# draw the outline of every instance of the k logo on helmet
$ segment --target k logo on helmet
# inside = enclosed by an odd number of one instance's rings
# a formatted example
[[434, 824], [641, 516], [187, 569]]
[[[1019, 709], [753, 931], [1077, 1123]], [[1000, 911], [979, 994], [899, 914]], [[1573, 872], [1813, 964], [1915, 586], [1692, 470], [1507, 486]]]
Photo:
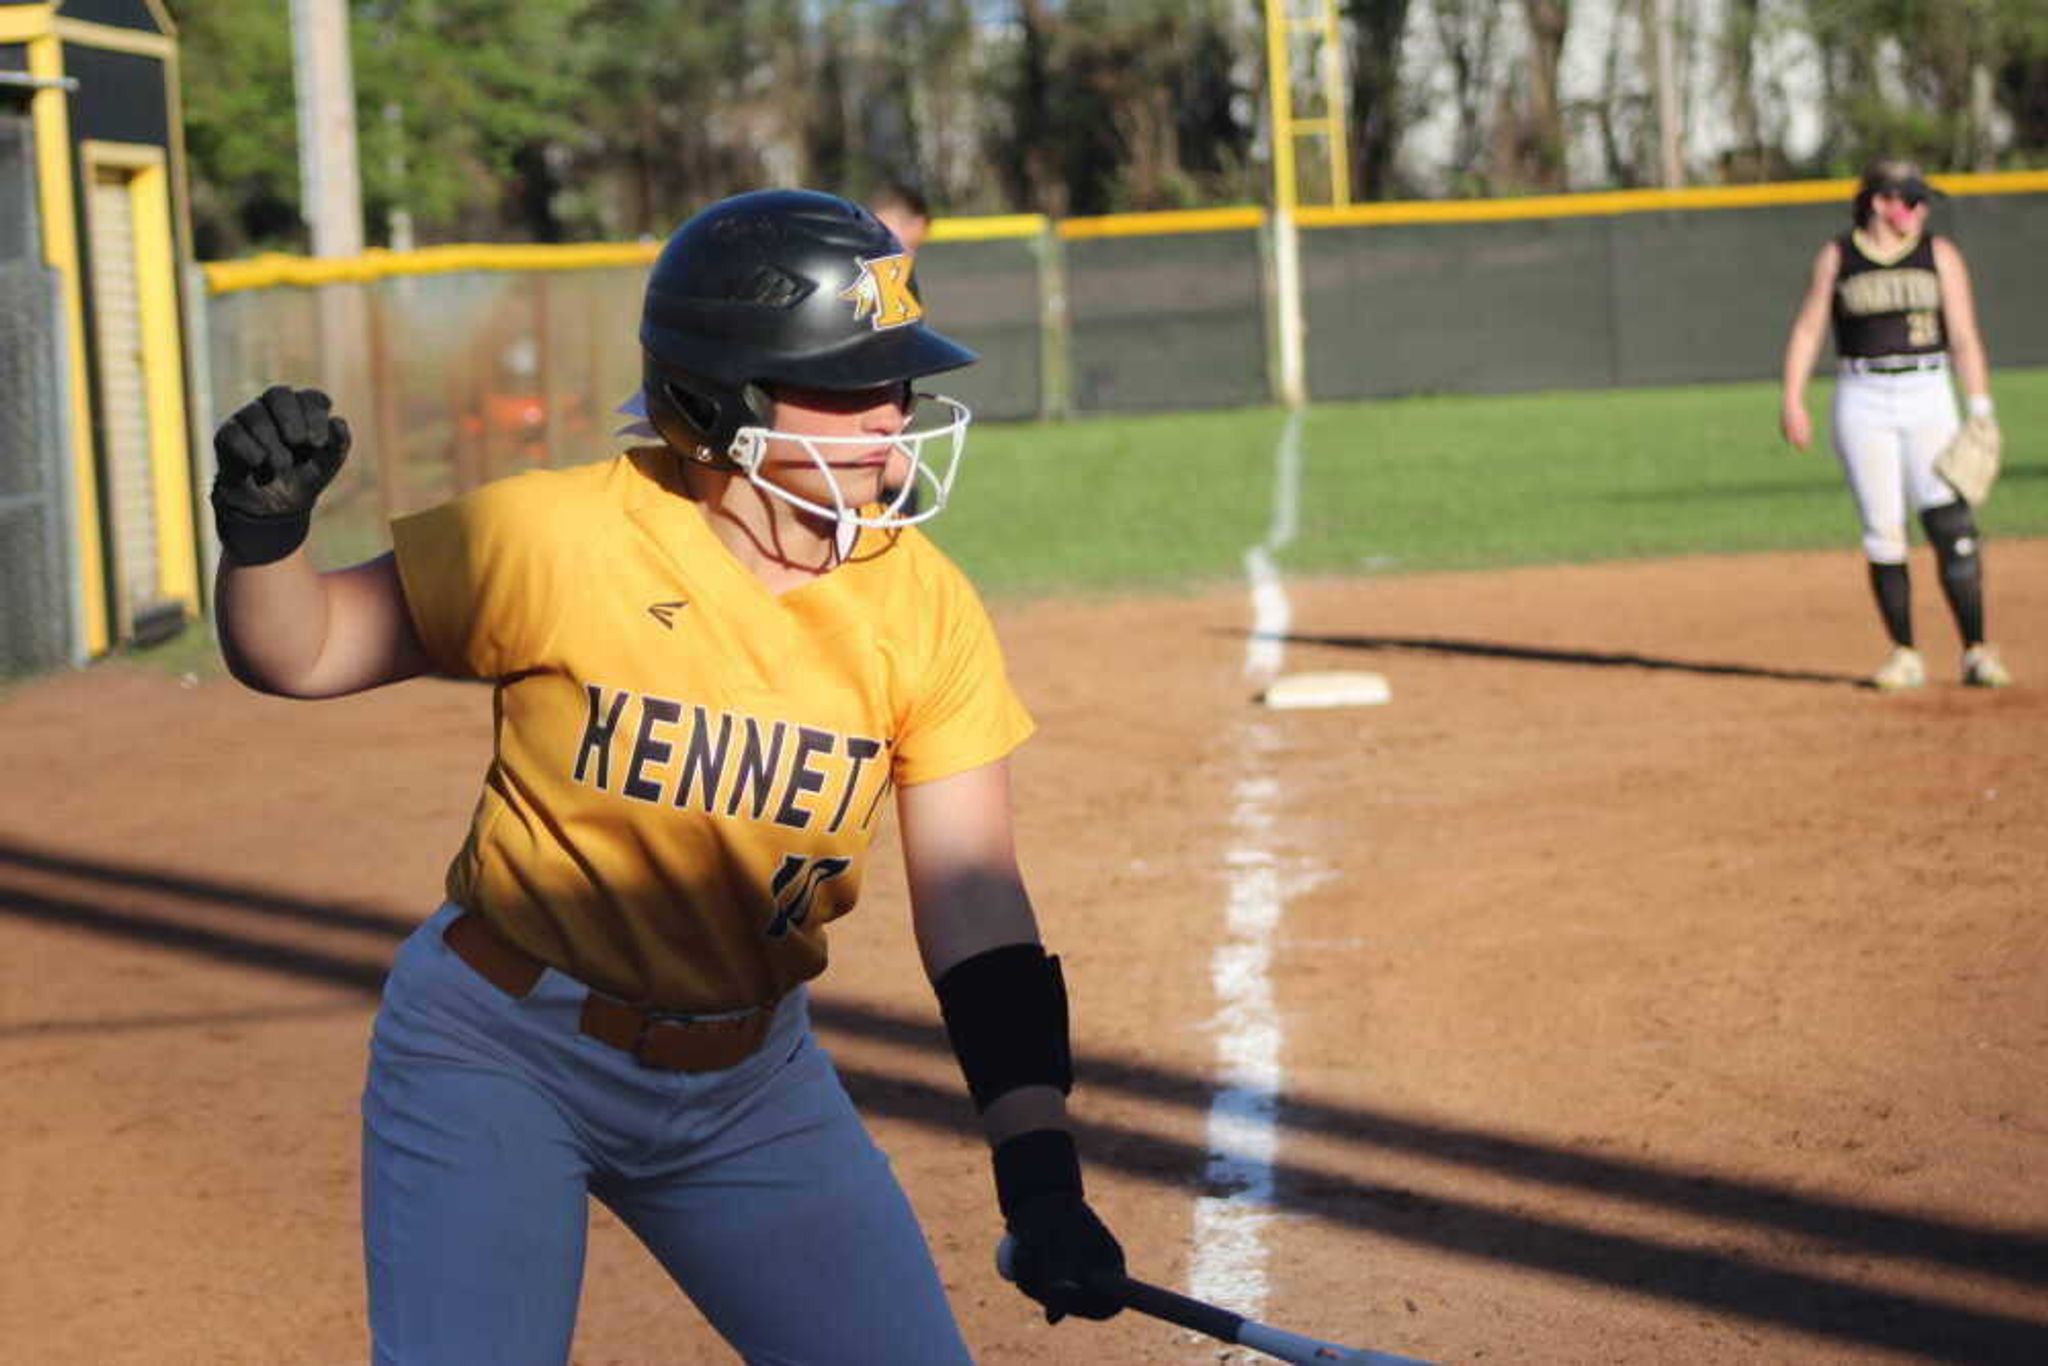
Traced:
[[912, 258], [907, 252], [859, 260], [860, 274], [853, 284], [840, 292], [840, 297], [852, 303], [856, 320], [867, 320], [875, 331], [886, 330], [916, 322], [923, 316], [922, 306], [911, 287]]

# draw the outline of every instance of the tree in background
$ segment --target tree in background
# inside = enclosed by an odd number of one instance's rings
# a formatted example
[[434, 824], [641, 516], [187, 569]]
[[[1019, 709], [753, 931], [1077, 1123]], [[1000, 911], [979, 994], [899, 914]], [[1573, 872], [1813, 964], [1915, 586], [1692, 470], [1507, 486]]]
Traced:
[[2004, 21], [2004, 40], [1994, 76], [1998, 106], [2013, 120], [2012, 144], [2015, 159], [2026, 165], [2048, 165], [2048, 9], [2034, 4], [2008, 11]]
[[1505, 86], [1493, 151], [1494, 183], [1499, 189], [1557, 191], [1567, 188], [1565, 123], [1560, 88], [1563, 52], [1572, 14], [1571, 0], [1523, 0], [1524, 52], [1518, 78]]
[[[1936, 169], [1990, 170], [2000, 158], [1995, 125], [2006, 119], [2022, 130], [2025, 114], [2011, 106], [1999, 109], [2000, 97], [2023, 92], [2025, 85], [2002, 86], [1999, 72], [2036, 68], [2048, 55], [2048, 22], [2036, 0], [1804, 0], [1804, 26], [1821, 56], [1829, 124], [1814, 170], [1852, 172], [1874, 154], [1891, 153], [1913, 157]], [[2022, 136], [2012, 142], [2021, 157], [2042, 155], [2037, 123], [2033, 142]]]
[[1436, 56], [1430, 72], [1431, 84], [1447, 84], [1453, 122], [1445, 178], [1455, 194], [1482, 194], [1490, 192], [1491, 180], [1483, 155], [1488, 133], [1487, 111], [1497, 87], [1500, 68], [1501, 9], [1491, 0], [1427, 0], [1426, 12]]
[[227, 257], [262, 248], [303, 248], [305, 237], [298, 210], [299, 180], [292, 84], [292, 49], [287, 17], [273, 0], [167, 0], [167, 7], [179, 28], [185, 141], [190, 169], [190, 200], [196, 251], [204, 260]]
[[[439, 237], [521, 236], [545, 241], [565, 236], [546, 174], [547, 150], [575, 132], [574, 102], [587, 87], [570, 38], [582, 0], [357, 0], [351, 22], [361, 176], [369, 237], [388, 241], [393, 213], [405, 212]], [[179, 29], [195, 235], [202, 256], [213, 257], [264, 247], [303, 247], [291, 35], [286, 7], [269, 0], [168, 0]]]
[[738, 5], [719, 0], [586, 0], [578, 27], [588, 78], [576, 101], [580, 135], [571, 146], [570, 168], [591, 206], [587, 213], [608, 236], [663, 235], [694, 209], [732, 192], [807, 177], [805, 129], [817, 118], [816, 59], [801, 0], [760, 0]]
[[582, 0], [375, 0], [356, 0], [351, 24], [365, 210], [373, 235], [389, 241], [391, 216], [400, 211], [433, 226], [436, 236], [500, 236], [508, 226], [526, 240], [559, 241], [590, 224], [563, 222], [576, 208], [560, 199], [558, 148], [577, 135], [576, 103], [587, 87], [576, 44]]
[[[351, 0], [363, 192], [371, 240], [580, 240], [662, 235], [702, 203], [757, 185], [806, 183], [857, 196], [890, 178], [919, 183], [941, 214], [1035, 211], [1061, 215], [1264, 201], [1271, 178], [1263, 146], [1264, 0]], [[1878, 150], [1912, 154], [1937, 171], [2048, 161], [2048, 6], [2029, 0], [1674, 0], [1688, 127], [1727, 130], [1691, 173], [1727, 181], [1848, 173]], [[1642, 85], [1649, 0], [1341, 0], [1355, 196], [1491, 194], [1650, 183], [1655, 131]], [[203, 257], [302, 245], [289, 17], [279, 0], [166, 0], [180, 28], [195, 234]], [[1600, 88], [1564, 98], [1567, 47], [1598, 62]], [[1788, 129], [1818, 122], [1820, 145], [1791, 147]]]
[[1010, 115], [994, 142], [994, 158], [1028, 209], [1059, 215], [1244, 202], [1258, 193], [1249, 163], [1254, 119], [1252, 94], [1262, 39], [1237, 6], [1222, 0], [1071, 0], [1065, 5], [1019, 0], [1016, 25], [1019, 37], [993, 83], [1010, 103]]
[[1720, 171], [1733, 180], [1762, 180], [1784, 173], [1781, 142], [1766, 130], [1759, 50], [1766, 33], [1761, 0], [1728, 0], [1716, 47], [1716, 73], [1733, 132], [1732, 144], [1722, 156]]
[[1347, 117], [1350, 128], [1351, 175], [1354, 197], [1369, 200], [1395, 197], [1403, 187], [1398, 179], [1397, 156], [1403, 133], [1417, 110], [1418, 94], [1403, 78], [1404, 43], [1410, 20], [1410, 0], [1347, 0], [1341, 15], [1350, 38], [1347, 65], [1349, 80]]

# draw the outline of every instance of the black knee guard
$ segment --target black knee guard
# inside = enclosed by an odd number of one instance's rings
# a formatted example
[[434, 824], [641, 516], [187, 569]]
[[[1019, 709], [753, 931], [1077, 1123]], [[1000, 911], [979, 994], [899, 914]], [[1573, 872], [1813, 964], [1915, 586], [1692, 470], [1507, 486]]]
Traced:
[[1921, 514], [1921, 522], [1928, 539], [1934, 548], [1945, 573], [1951, 562], [1976, 559], [1978, 547], [1978, 532], [1971, 509], [1966, 503], [1959, 501], [1924, 510]]

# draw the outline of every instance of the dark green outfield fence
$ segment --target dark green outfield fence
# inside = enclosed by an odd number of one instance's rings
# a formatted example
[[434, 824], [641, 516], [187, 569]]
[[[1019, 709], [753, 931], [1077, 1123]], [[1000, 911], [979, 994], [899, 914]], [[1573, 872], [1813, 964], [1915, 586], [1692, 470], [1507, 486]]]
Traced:
[[[1303, 230], [1301, 244], [1307, 391], [1316, 398], [1364, 398], [1430, 392], [1497, 392], [1768, 379], [1778, 375], [1787, 331], [1820, 243], [1848, 227], [1847, 202], [1819, 204]], [[2048, 364], [2048, 292], [2041, 260], [2048, 251], [2048, 194], [1955, 197], [1937, 208], [1933, 228], [1956, 239], [1972, 269], [1983, 330], [1995, 364]]]
[[932, 244], [919, 253], [918, 283], [935, 325], [981, 355], [980, 363], [931, 384], [968, 404], [978, 418], [989, 420], [1027, 420], [1043, 412], [1048, 375], [1046, 299], [1051, 295], [1055, 252], [1039, 231], [1026, 236]]
[[1156, 237], [1128, 236], [1074, 239], [1063, 243], [1067, 272], [1070, 383], [1073, 410], [1080, 412], [1164, 410], [1256, 405], [1271, 402], [1263, 234], [1257, 230], [1227, 229]]
[[[1851, 182], [1303, 210], [1291, 229], [1256, 207], [1051, 222], [1035, 216], [940, 221], [918, 259], [919, 280], [934, 323], [981, 353], [983, 363], [932, 382], [988, 420], [1262, 405], [1291, 396], [1339, 400], [1438, 392], [1473, 393], [1771, 379], [1778, 373], [1786, 331], [1820, 242], [1846, 228]], [[207, 266], [205, 384], [194, 422], [202, 429], [273, 381], [326, 386], [369, 439], [336, 495], [328, 531], [359, 550], [376, 544], [389, 517], [526, 466], [584, 462], [610, 450], [611, 407], [638, 386], [637, 315], [640, 284], [658, 243], [439, 249], [335, 262], [274, 258]], [[2048, 244], [2048, 172], [1951, 177], [1933, 223], [1965, 248], [1994, 367], [2048, 365], [2048, 298], [2040, 263]]]

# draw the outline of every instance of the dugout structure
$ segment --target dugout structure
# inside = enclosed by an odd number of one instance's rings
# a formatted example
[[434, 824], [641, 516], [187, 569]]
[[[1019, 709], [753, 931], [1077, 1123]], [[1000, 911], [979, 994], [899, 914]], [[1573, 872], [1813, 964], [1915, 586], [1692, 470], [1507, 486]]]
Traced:
[[89, 659], [125, 642], [148, 642], [173, 634], [200, 612], [197, 502], [191, 437], [184, 278], [190, 258], [174, 26], [156, 0], [62, 0], [58, 3], [0, 3], [0, 580], [9, 585], [0, 610], [0, 672], [20, 672]]

